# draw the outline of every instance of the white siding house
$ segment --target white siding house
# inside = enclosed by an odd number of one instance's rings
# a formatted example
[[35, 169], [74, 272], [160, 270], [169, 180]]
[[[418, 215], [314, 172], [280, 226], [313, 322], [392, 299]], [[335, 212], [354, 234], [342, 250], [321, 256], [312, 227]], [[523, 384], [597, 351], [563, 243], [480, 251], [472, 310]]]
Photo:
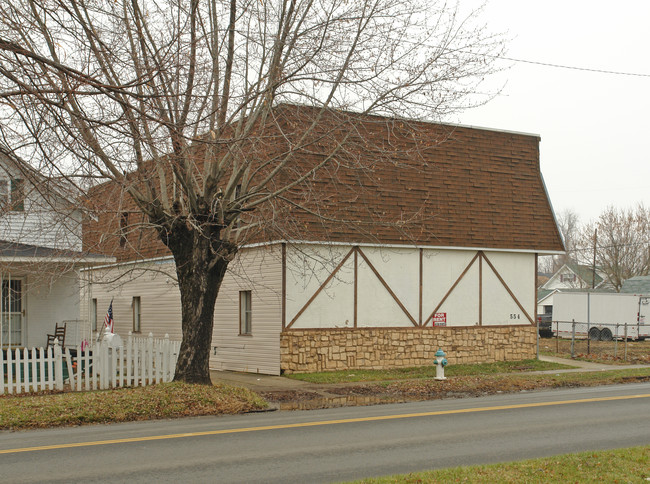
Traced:
[[[282, 327], [282, 267], [281, 244], [243, 249], [232, 263], [222, 285], [215, 308], [215, 320], [210, 368], [270, 374], [280, 374], [280, 355], [279, 344]], [[84, 298], [82, 312], [92, 321], [96, 307], [100, 327], [109, 304], [113, 300], [114, 331], [124, 336], [130, 332], [147, 334], [151, 333], [156, 337], [163, 337], [166, 333], [174, 340], [182, 339], [180, 293], [175, 282], [175, 268], [172, 258], [162, 258], [155, 261], [130, 264], [128, 276], [124, 277], [125, 264], [83, 270], [84, 279], [92, 281], [91, 288], [92, 297]], [[242, 332], [240, 326], [240, 294], [245, 291], [251, 291], [251, 324], [249, 332]], [[134, 303], [135, 298], [139, 298], [141, 326], [138, 331], [135, 327], [136, 318]]]
[[22, 162], [4, 157], [0, 159], [0, 281], [2, 292], [0, 346], [4, 348], [46, 346], [48, 333], [54, 332], [55, 324], [67, 324], [66, 343], [75, 344], [88, 335], [88, 323], [80, 320], [80, 284], [78, 270], [90, 264], [114, 260], [109, 257], [81, 253], [81, 230], [82, 214], [53, 181], [41, 176]]

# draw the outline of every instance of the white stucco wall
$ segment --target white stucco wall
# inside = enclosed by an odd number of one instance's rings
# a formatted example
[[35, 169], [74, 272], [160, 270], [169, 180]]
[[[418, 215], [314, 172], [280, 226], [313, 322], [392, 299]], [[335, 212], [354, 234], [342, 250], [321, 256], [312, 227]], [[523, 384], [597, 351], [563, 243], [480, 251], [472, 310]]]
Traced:
[[[370, 262], [391, 289], [414, 320], [418, 321], [419, 301], [419, 277], [412, 277], [419, 272], [419, 251], [415, 249], [384, 249], [368, 247], [362, 250]], [[412, 326], [411, 320], [399, 306], [363, 258], [358, 256], [358, 326], [379, 327]]]
[[[447, 326], [529, 324], [535, 313], [535, 255], [531, 253], [484, 251], [485, 256], [492, 264], [512, 293], [511, 295], [486, 261], [476, 257], [477, 250], [427, 249], [422, 251], [422, 319], [426, 321], [438, 306], [437, 313], [445, 313]], [[303, 308], [353, 246], [302, 245], [287, 247], [287, 322], [294, 329], [337, 327], [354, 327], [354, 254], [350, 256], [343, 266], [307, 307]], [[406, 312], [398, 305], [361, 255], [357, 256], [357, 327], [413, 327], [412, 319], [419, 323], [420, 303], [420, 250], [412, 248], [385, 248], [361, 246], [361, 250], [404, 307]], [[520, 308], [515, 299], [520, 303], [524, 310]], [[465, 270], [465, 275], [458, 281]]]
[[[494, 252], [486, 252], [486, 255], [528, 315], [534, 320], [536, 307], [536, 293], [534, 269], [535, 263], [534, 255], [530, 254]], [[524, 313], [497, 278], [493, 271], [483, 263], [483, 324], [525, 324], [529, 321]]]
[[[423, 319], [427, 318], [435, 309], [476, 255], [476, 251], [448, 250], [425, 250], [423, 254]], [[478, 278], [478, 259], [473, 264], [451, 294], [447, 298], [437, 312], [446, 314], [447, 320], [447, 326], [465, 326], [477, 324], [479, 320], [478, 313], [478, 293], [479, 289]]]
[[[287, 324], [293, 319], [326, 280], [348, 253], [352, 247], [337, 246], [293, 245], [287, 248], [287, 274], [286, 278], [287, 290], [286, 308]], [[296, 322], [293, 327], [353, 327], [354, 295], [353, 285], [354, 281], [354, 260], [352, 254], [343, 266], [309, 305]]]

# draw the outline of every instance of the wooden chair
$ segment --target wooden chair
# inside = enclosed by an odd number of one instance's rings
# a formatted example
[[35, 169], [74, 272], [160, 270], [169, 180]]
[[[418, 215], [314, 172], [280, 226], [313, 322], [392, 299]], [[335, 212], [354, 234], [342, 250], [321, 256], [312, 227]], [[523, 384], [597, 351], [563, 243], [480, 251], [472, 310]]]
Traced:
[[66, 322], [61, 325], [55, 322], [55, 330], [54, 334], [47, 334], [47, 347], [54, 346], [54, 341], [58, 339], [59, 346], [63, 349], [65, 346]]

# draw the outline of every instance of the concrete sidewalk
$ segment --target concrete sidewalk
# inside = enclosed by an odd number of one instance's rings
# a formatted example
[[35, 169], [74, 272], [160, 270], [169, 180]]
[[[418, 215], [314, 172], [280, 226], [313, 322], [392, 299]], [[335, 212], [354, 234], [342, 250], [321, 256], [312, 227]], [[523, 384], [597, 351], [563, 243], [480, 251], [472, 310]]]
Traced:
[[[321, 393], [327, 393], [327, 389], [339, 385], [363, 385], [365, 382], [357, 382], [333, 384], [318, 384], [291, 379], [286, 377], [227, 371], [212, 370], [211, 377], [213, 383], [225, 383], [235, 386], [245, 387], [256, 392], [268, 392], [299, 391]], [[612, 365], [548, 356], [540, 356], [539, 360], [562, 364], [574, 367], [570, 369], [561, 369], [515, 373], [517, 374], [551, 374], [592, 371], [620, 370], [631, 369], [650, 368], [650, 365]]]
[[596, 371], [617, 370], [650, 368], [650, 365], [612, 365], [601, 363], [578, 360], [568, 359], [550, 356], [539, 355], [539, 360], [549, 362], [573, 366], [577, 368], [572, 369], [540, 371], [530, 373], [558, 373], [575, 372]]
[[312, 391], [316, 384], [278, 376], [228, 371], [211, 370], [211, 379], [213, 383], [226, 383], [235, 386], [239, 386], [247, 388], [257, 392], [276, 391]]

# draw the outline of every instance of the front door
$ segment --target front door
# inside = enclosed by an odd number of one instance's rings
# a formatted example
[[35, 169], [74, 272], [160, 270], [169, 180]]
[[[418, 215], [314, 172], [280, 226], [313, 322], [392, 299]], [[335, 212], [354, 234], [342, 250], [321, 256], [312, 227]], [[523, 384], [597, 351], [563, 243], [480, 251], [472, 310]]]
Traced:
[[16, 347], [23, 346], [23, 283], [22, 279], [3, 278], [1, 285], [1, 322], [0, 343], [2, 347]]

